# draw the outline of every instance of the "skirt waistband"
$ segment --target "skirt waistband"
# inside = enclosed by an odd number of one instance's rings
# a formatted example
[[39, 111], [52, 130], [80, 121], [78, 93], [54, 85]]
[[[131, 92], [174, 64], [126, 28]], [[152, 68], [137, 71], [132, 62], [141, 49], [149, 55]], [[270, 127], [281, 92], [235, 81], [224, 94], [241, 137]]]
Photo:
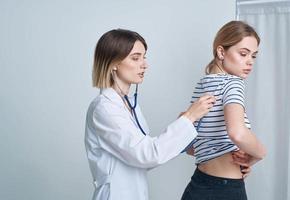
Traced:
[[235, 186], [239, 187], [244, 186], [244, 180], [242, 179], [235, 179], [219, 177], [214, 176], [210, 175], [207, 174], [201, 171], [197, 168], [196, 169], [191, 179], [198, 182], [203, 183], [204, 183], [217, 186], [218, 185], [226, 185]]

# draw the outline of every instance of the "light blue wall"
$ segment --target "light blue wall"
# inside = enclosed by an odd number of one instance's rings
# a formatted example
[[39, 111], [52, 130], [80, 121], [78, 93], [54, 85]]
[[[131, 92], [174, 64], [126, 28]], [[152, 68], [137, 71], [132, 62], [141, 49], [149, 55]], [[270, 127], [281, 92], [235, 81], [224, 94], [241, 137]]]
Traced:
[[[235, 2], [231, 0], [175, 1], [135, 1], [131, 0], [123, 1], [108, 0], [104, 1], [81, 1], [57, 0], [45, 1], [29, 0], [25, 1], [1, 0], [0, 5], [0, 157], [0, 200], [68, 200], [90, 199], [93, 191], [89, 169], [86, 158], [83, 140], [85, 115], [88, 104], [97, 93], [91, 86], [91, 71], [94, 47], [101, 34], [113, 28], [125, 28], [135, 30], [145, 37], [149, 46], [148, 55], [149, 69], [144, 83], [140, 88], [140, 103], [150, 126], [152, 134], [156, 135], [183, 110], [188, 107], [193, 85], [198, 79], [211, 57], [211, 45], [217, 29], [226, 22], [235, 18]], [[149, 172], [150, 196], [152, 200], [166, 199], [171, 200], [179, 199], [193, 171], [193, 160], [183, 155], [165, 165]]]

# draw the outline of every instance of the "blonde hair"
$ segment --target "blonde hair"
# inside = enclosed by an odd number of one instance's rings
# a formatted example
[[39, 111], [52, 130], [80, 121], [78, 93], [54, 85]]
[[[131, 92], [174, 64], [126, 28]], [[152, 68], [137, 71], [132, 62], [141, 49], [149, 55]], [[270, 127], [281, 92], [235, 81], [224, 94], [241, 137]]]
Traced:
[[217, 46], [221, 46], [226, 50], [238, 43], [245, 37], [250, 36], [252, 36], [256, 38], [258, 45], [260, 44], [260, 39], [254, 28], [247, 24], [247, 23], [240, 21], [231, 21], [223, 26], [217, 33], [214, 40], [213, 45], [213, 55], [214, 57], [212, 61], [206, 66], [205, 71], [206, 74], [210, 74], [214, 67], [217, 66], [217, 60], [218, 62], [217, 53]]
[[99, 88], [107, 88], [112, 86], [114, 82], [112, 75], [112, 68], [116, 63], [121, 61], [128, 56], [134, 45], [136, 41], [140, 41], [144, 46], [147, 51], [147, 45], [143, 37], [136, 32], [128, 30], [122, 29], [115, 29], [104, 33], [98, 41], [95, 50], [94, 61], [92, 75], [93, 86]]

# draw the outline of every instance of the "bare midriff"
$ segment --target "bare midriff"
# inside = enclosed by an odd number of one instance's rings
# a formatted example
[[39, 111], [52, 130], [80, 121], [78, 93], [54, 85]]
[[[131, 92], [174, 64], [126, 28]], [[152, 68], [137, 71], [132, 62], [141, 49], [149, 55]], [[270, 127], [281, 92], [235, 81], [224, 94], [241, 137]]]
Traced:
[[203, 172], [209, 175], [226, 178], [236, 179], [240, 179], [242, 178], [242, 174], [240, 169], [240, 165], [235, 164], [233, 161], [232, 154], [230, 153], [228, 153], [221, 156], [211, 160], [205, 162], [200, 164], [198, 164], [198, 169]]

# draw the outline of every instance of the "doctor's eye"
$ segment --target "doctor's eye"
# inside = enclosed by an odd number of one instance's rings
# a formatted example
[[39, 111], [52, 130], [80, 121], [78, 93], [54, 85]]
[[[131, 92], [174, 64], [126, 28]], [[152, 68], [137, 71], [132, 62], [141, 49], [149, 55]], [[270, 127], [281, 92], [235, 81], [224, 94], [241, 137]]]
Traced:
[[134, 61], [138, 61], [139, 60], [139, 56], [133, 56], [132, 59]]

